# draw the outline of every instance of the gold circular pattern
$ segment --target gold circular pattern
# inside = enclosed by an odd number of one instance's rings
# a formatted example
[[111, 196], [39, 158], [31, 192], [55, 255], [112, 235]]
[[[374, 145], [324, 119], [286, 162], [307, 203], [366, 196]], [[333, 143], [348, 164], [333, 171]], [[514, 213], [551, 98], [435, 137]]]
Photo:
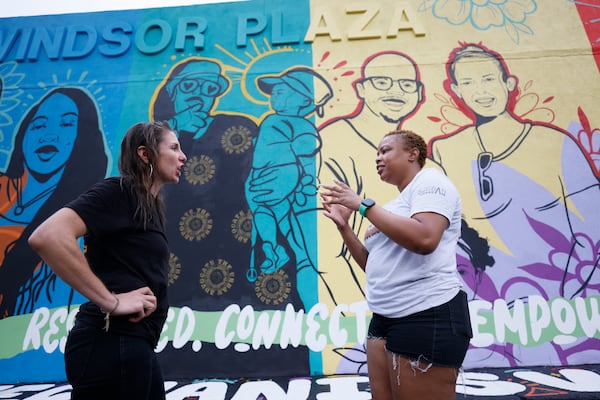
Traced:
[[199, 282], [202, 289], [208, 294], [212, 296], [219, 296], [224, 294], [230, 290], [233, 284], [235, 276], [232, 265], [225, 260], [221, 259], [211, 260], [204, 265], [201, 270]]
[[206, 155], [200, 155], [199, 157], [195, 156], [186, 162], [184, 169], [184, 177], [191, 185], [201, 185], [206, 183], [212, 179], [215, 175], [215, 164], [212, 158]]
[[169, 265], [168, 280], [168, 284], [169, 286], [173, 284], [178, 278], [180, 274], [181, 270], [181, 264], [179, 261], [178, 257], [176, 256], [172, 253], [170, 253], [168, 265]]
[[207, 237], [212, 230], [213, 225], [213, 221], [209, 212], [204, 209], [196, 208], [195, 210], [191, 209], [185, 212], [181, 218], [179, 224], [179, 230], [181, 235], [187, 240], [192, 241], [194, 240], [199, 241]]
[[248, 243], [251, 237], [252, 229], [252, 216], [249, 210], [246, 211], [240, 210], [234, 217], [231, 224], [232, 234], [239, 242], [244, 243]]
[[245, 126], [240, 125], [230, 127], [225, 131], [221, 139], [221, 144], [224, 150], [229, 154], [235, 153], [239, 154], [244, 152], [248, 150], [252, 145], [252, 138], [251, 131]]
[[271, 304], [276, 305], [281, 303], [287, 299], [291, 292], [291, 284], [288, 275], [281, 269], [280, 269], [271, 274], [267, 274], [261, 273], [258, 278], [255, 284], [255, 292], [258, 298], [264, 303], [268, 305]]

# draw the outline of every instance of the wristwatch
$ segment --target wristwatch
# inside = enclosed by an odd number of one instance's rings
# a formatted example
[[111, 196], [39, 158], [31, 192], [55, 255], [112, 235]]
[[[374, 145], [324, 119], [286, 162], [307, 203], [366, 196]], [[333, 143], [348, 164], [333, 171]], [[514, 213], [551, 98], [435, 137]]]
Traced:
[[376, 204], [375, 201], [369, 198], [364, 198], [366, 199], [363, 199], [360, 205], [358, 210], [361, 216], [365, 217], [365, 214], [367, 210]]

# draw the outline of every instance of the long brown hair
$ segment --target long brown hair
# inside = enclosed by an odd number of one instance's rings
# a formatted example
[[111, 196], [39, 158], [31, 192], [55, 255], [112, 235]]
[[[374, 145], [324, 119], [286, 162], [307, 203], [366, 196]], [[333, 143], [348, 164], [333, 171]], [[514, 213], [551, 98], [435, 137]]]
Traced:
[[[118, 165], [121, 176], [131, 179], [134, 188], [138, 199], [137, 209], [135, 214], [143, 223], [145, 228], [153, 215], [157, 214], [160, 219], [160, 223], [164, 228], [164, 213], [161, 195], [155, 196], [151, 193], [151, 189], [154, 179], [153, 165], [158, 157], [159, 147], [165, 133], [173, 130], [166, 121], [141, 122], [134, 125], [127, 131], [121, 143], [121, 152], [119, 158]], [[148, 164], [138, 156], [137, 150], [139, 146], [145, 146], [147, 150]]]

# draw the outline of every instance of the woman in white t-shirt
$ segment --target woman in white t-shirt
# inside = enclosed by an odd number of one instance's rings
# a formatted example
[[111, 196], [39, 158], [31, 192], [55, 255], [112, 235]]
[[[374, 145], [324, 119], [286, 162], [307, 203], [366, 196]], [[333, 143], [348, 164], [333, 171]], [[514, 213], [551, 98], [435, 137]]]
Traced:
[[[373, 314], [367, 338], [367, 366], [373, 400], [408, 399], [454, 399], [456, 379], [472, 336], [467, 300], [456, 269], [456, 249], [461, 227], [461, 202], [458, 192], [450, 180], [435, 168], [424, 168], [427, 151], [426, 144], [422, 137], [410, 131], [400, 130], [385, 134], [378, 147], [376, 165], [381, 180], [398, 187], [399, 195], [384, 206], [378, 206], [373, 199], [363, 199], [342, 182], [335, 180], [333, 185], [321, 185], [325, 215], [335, 223], [351, 255], [366, 273], [366, 299]], [[371, 223], [366, 232], [364, 245], [348, 224], [349, 217], [356, 210]]]

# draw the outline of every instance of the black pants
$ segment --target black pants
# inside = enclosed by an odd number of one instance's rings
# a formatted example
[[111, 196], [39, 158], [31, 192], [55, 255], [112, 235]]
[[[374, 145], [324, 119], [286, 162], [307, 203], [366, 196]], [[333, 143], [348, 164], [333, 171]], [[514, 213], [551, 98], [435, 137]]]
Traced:
[[85, 325], [79, 321], [69, 333], [65, 350], [65, 363], [67, 379], [73, 388], [71, 400], [139, 400], [165, 400], [165, 393], [163, 376], [153, 348], [150, 342], [142, 338], [104, 332], [101, 328]]

